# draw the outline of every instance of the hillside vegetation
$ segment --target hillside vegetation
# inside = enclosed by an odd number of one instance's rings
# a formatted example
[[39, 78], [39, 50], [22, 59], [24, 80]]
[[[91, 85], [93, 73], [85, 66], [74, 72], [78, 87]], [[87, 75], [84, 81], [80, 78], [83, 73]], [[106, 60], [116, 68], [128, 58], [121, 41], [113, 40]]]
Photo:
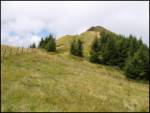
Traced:
[[90, 28], [86, 31], [79, 35], [67, 35], [57, 40], [58, 51], [61, 52], [67, 52], [71, 51], [70, 53], [73, 55], [86, 58], [87, 59], [94, 63], [108, 65], [112, 66], [116, 66], [121, 69], [125, 72], [127, 77], [132, 79], [148, 81], [149, 79], [149, 49], [147, 45], [142, 42], [142, 39], [139, 39], [135, 36], [131, 34], [128, 36], [126, 36], [119, 34], [114, 33], [100, 26], [96, 26]]
[[87, 31], [85, 32], [80, 35], [68, 35], [64, 36], [57, 40], [58, 50], [62, 52], [68, 52], [70, 48], [70, 44], [73, 40], [74, 38], [81, 39], [83, 41], [84, 45], [84, 53], [86, 57], [90, 55], [89, 54], [90, 47], [92, 43], [92, 42], [95, 38], [96, 37], [100, 35], [99, 32], [91, 31]]
[[[91, 63], [85, 59], [69, 55], [69, 53], [60, 51], [62, 49], [58, 49], [58, 52], [55, 53], [51, 52], [46, 52], [38, 48], [36, 51], [28, 53], [17, 55], [9, 56], [1, 61], [1, 111], [66, 111], [102, 111], [100, 112], [107, 111], [149, 111], [149, 84], [144, 84], [129, 80], [126, 78], [121, 70], [116, 69], [113, 67], [96, 64]], [[66, 39], [60, 39], [59, 43]], [[67, 46], [67, 45], [62, 45], [62, 47]]]
[[95, 38], [100, 36], [100, 33], [104, 31], [109, 33], [116, 34], [114, 33], [113, 33], [105, 28], [104, 28], [100, 26], [94, 26], [96, 27], [92, 27], [88, 29], [88, 30], [84, 32], [79, 35], [66, 35], [62, 37], [60, 37], [57, 41], [58, 49], [61, 51], [66, 52], [64, 51], [69, 51], [70, 45], [70, 44], [73, 40], [74, 38], [81, 39], [81, 41], [83, 41], [84, 45], [83, 43], [84, 49], [84, 55], [85, 57], [89, 57], [90, 55], [90, 51], [89, 53], [91, 46], [91, 45], [93, 41]]
[[[131, 45], [129, 46], [129, 50], [122, 49], [123, 46], [117, 46], [120, 45], [128, 45], [128, 42], [125, 43], [126, 38], [121, 39], [115, 36], [120, 36], [100, 26], [90, 28], [85, 32], [79, 35], [66, 35], [60, 38], [56, 42], [52, 35], [47, 36], [45, 39], [42, 38], [37, 49], [34, 43], [29, 48], [25, 49], [1, 45], [1, 100], [2, 104], [1, 109], [3, 111], [19, 111], [17, 112], [26, 111], [48, 111], [58, 111], [62, 112], [73, 111], [77, 112], [78, 111], [86, 112], [91, 111], [98, 111], [102, 112], [109, 111], [117, 112], [124, 111], [149, 111], [149, 84], [144, 81], [138, 81], [129, 79], [124, 73], [119, 66], [115, 65], [111, 61], [116, 61], [119, 55], [124, 57], [119, 57], [124, 60], [125, 55], [120, 53], [126, 51], [126, 54], [128, 54], [128, 50], [132, 55], [136, 46], [138, 51], [138, 47], [137, 42], [140, 46], [144, 44], [140, 41], [136, 41], [135, 37], [131, 38]], [[131, 74], [133, 76], [138, 76], [140, 72], [142, 77], [144, 67], [148, 60], [147, 48], [146, 46], [146, 50], [142, 49], [134, 55], [133, 60], [130, 61], [127, 70], [128, 68], [131, 72], [135, 71], [137, 75]], [[101, 41], [107, 42], [105, 46]], [[91, 57], [92, 58], [93, 63], [89, 61]], [[116, 43], [115, 39], [119, 39], [120, 40]], [[93, 54], [90, 52], [93, 47]], [[137, 69], [141, 69], [143, 71], [137, 71]], [[122, 63], [126, 62], [117, 62], [118, 64]], [[117, 53], [116, 57], [112, 56]], [[142, 63], [143, 57], [145, 62]], [[112, 63], [113, 64], [108, 66], [106, 65]], [[110, 35], [104, 35], [105, 30], [105, 33]], [[77, 55], [77, 56], [70, 55], [72, 54]], [[116, 47], [115, 43], [119, 45], [117, 45]], [[98, 63], [100, 64], [93, 64]]]

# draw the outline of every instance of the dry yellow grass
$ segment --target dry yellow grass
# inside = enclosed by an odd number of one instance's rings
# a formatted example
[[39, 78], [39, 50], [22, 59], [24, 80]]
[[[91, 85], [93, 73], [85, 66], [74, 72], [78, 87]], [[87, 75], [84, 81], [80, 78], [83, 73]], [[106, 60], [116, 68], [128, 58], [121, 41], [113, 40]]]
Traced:
[[102, 111], [100, 112], [109, 111], [115, 111], [113, 112], [122, 111], [149, 111], [149, 85], [127, 80], [121, 71], [114, 68], [101, 65], [93, 64], [82, 58], [71, 56], [66, 52], [64, 53], [48, 53], [38, 49], [36, 53], [30, 53], [10, 56], [1, 63], [1, 107], [2, 111], [19, 111], [17, 112], [26, 111], [66, 111]]

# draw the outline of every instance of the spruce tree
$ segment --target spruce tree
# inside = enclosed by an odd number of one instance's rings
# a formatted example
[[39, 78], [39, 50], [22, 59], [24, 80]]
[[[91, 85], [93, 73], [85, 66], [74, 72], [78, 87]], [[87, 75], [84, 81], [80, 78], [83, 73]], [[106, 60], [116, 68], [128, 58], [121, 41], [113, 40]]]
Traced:
[[106, 64], [111, 65], [116, 65], [117, 63], [117, 59], [115, 58], [119, 57], [117, 55], [117, 48], [115, 44], [116, 43], [114, 37], [109, 37], [109, 39], [107, 43], [106, 44], [105, 53], [103, 57], [103, 61], [104, 60], [103, 62]]
[[56, 51], [56, 44], [55, 39], [51, 33], [46, 39], [46, 50], [49, 51]]
[[140, 46], [139, 50], [138, 51], [134, 53], [133, 57], [131, 56], [129, 57], [126, 63], [124, 70], [127, 76], [127, 77], [135, 79], [142, 79], [149, 80], [149, 55], [148, 48], [144, 47], [145, 46]]
[[135, 37], [131, 35], [130, 34], [128, 39], [129, 41], [129, 45], [128, 54], [129, 56], [133, 56], [136, 51], [137, 53], [137, 51], [139, 47], [138, 42], [136, 38], [137, 37]]
[[50, 37], [48, 41], [47, 39], [47, 45], [46, 50], [49, 51], [56, 51], [56, 43], [54, 38], [52, 37]]
[[83, 42], [79, 39], [75, 39], [71, 42], [70, 49], [70, 54], [81, 57], [83, 57]]
[[73, 56], [75, 53], [75, 38], [71, 43], [70, 52]]
[[34, 43], [30, 45], [30, 48], [36, 48], [36, 47], [35, 43]]
[[98, 63], [99, 62], [98, 55], [99, 57], [100, 46], [99, 39], [96, 37], [93, 42], [91, 47], [90, 56], [91, 54], [90, 59], [90, 61], [93, 62]]
[[83, 57], [83, 43], [80, 39], [76, 40], [78, 41], [78, 56]]
[[128, 44], [127, 40], [124, 36], [120, 35], [119, 34], [118, 39], [116, 42], [116, 46], [117, 58], [116, 56], [117, 64], [116, 65], [122, 69], [124, 67], [126, 59], [127, 59], [128, 55]]

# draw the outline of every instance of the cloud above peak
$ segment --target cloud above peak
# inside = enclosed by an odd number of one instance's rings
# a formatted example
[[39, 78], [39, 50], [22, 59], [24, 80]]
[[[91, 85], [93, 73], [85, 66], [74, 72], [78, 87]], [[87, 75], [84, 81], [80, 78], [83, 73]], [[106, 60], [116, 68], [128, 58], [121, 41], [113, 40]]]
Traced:
[[98, 25], [103, 26], [110, 30], [114, 32], [119, 33], [126, 35], [133, 34], [140, 38], [141, 37], [144, 42], [148, 45], [149, 39], [149, 2], [147, 1], [108, 1], [85, 1], [87, 2], [81, 1], [2, 1], [1, 4], [1, 44], [8, 44], [18, 46], [22, 46], [26, 47], [33, 42], [38, 43], [41, 37], [47, 35], [51, 32], [55, 34], [57, 38], [63, 35], [70, 34], [78, 34], [84, 31], [89, 27]]

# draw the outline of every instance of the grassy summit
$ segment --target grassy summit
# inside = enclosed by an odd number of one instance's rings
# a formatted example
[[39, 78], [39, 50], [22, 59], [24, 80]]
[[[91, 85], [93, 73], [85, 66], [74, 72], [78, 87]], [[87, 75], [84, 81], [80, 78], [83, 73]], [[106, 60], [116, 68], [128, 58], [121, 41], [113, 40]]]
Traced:
[[115, 34], [115, 33], [112, 32], [108, 30], [107, 29], [100, 26], [94, 26], [96, 27], [92, 27], [88, 29], [88, 30], [84, 32], [79, 35], [66, 35], [62, 37], [60, 37], [57, 41], [58, 48], [59, 50], [64, 52], [65, 51], [69, 51], [71, 41], [75, 38], [78, 38], [82, 40], [84, 44], [83, 43], [84, 49], [84, 54], [87, 58], [89, 55], [89, 53], [91, 45], [93, 41], [96, 37], [100, 37], [100, 33], [104, 31], [107, 32]]

